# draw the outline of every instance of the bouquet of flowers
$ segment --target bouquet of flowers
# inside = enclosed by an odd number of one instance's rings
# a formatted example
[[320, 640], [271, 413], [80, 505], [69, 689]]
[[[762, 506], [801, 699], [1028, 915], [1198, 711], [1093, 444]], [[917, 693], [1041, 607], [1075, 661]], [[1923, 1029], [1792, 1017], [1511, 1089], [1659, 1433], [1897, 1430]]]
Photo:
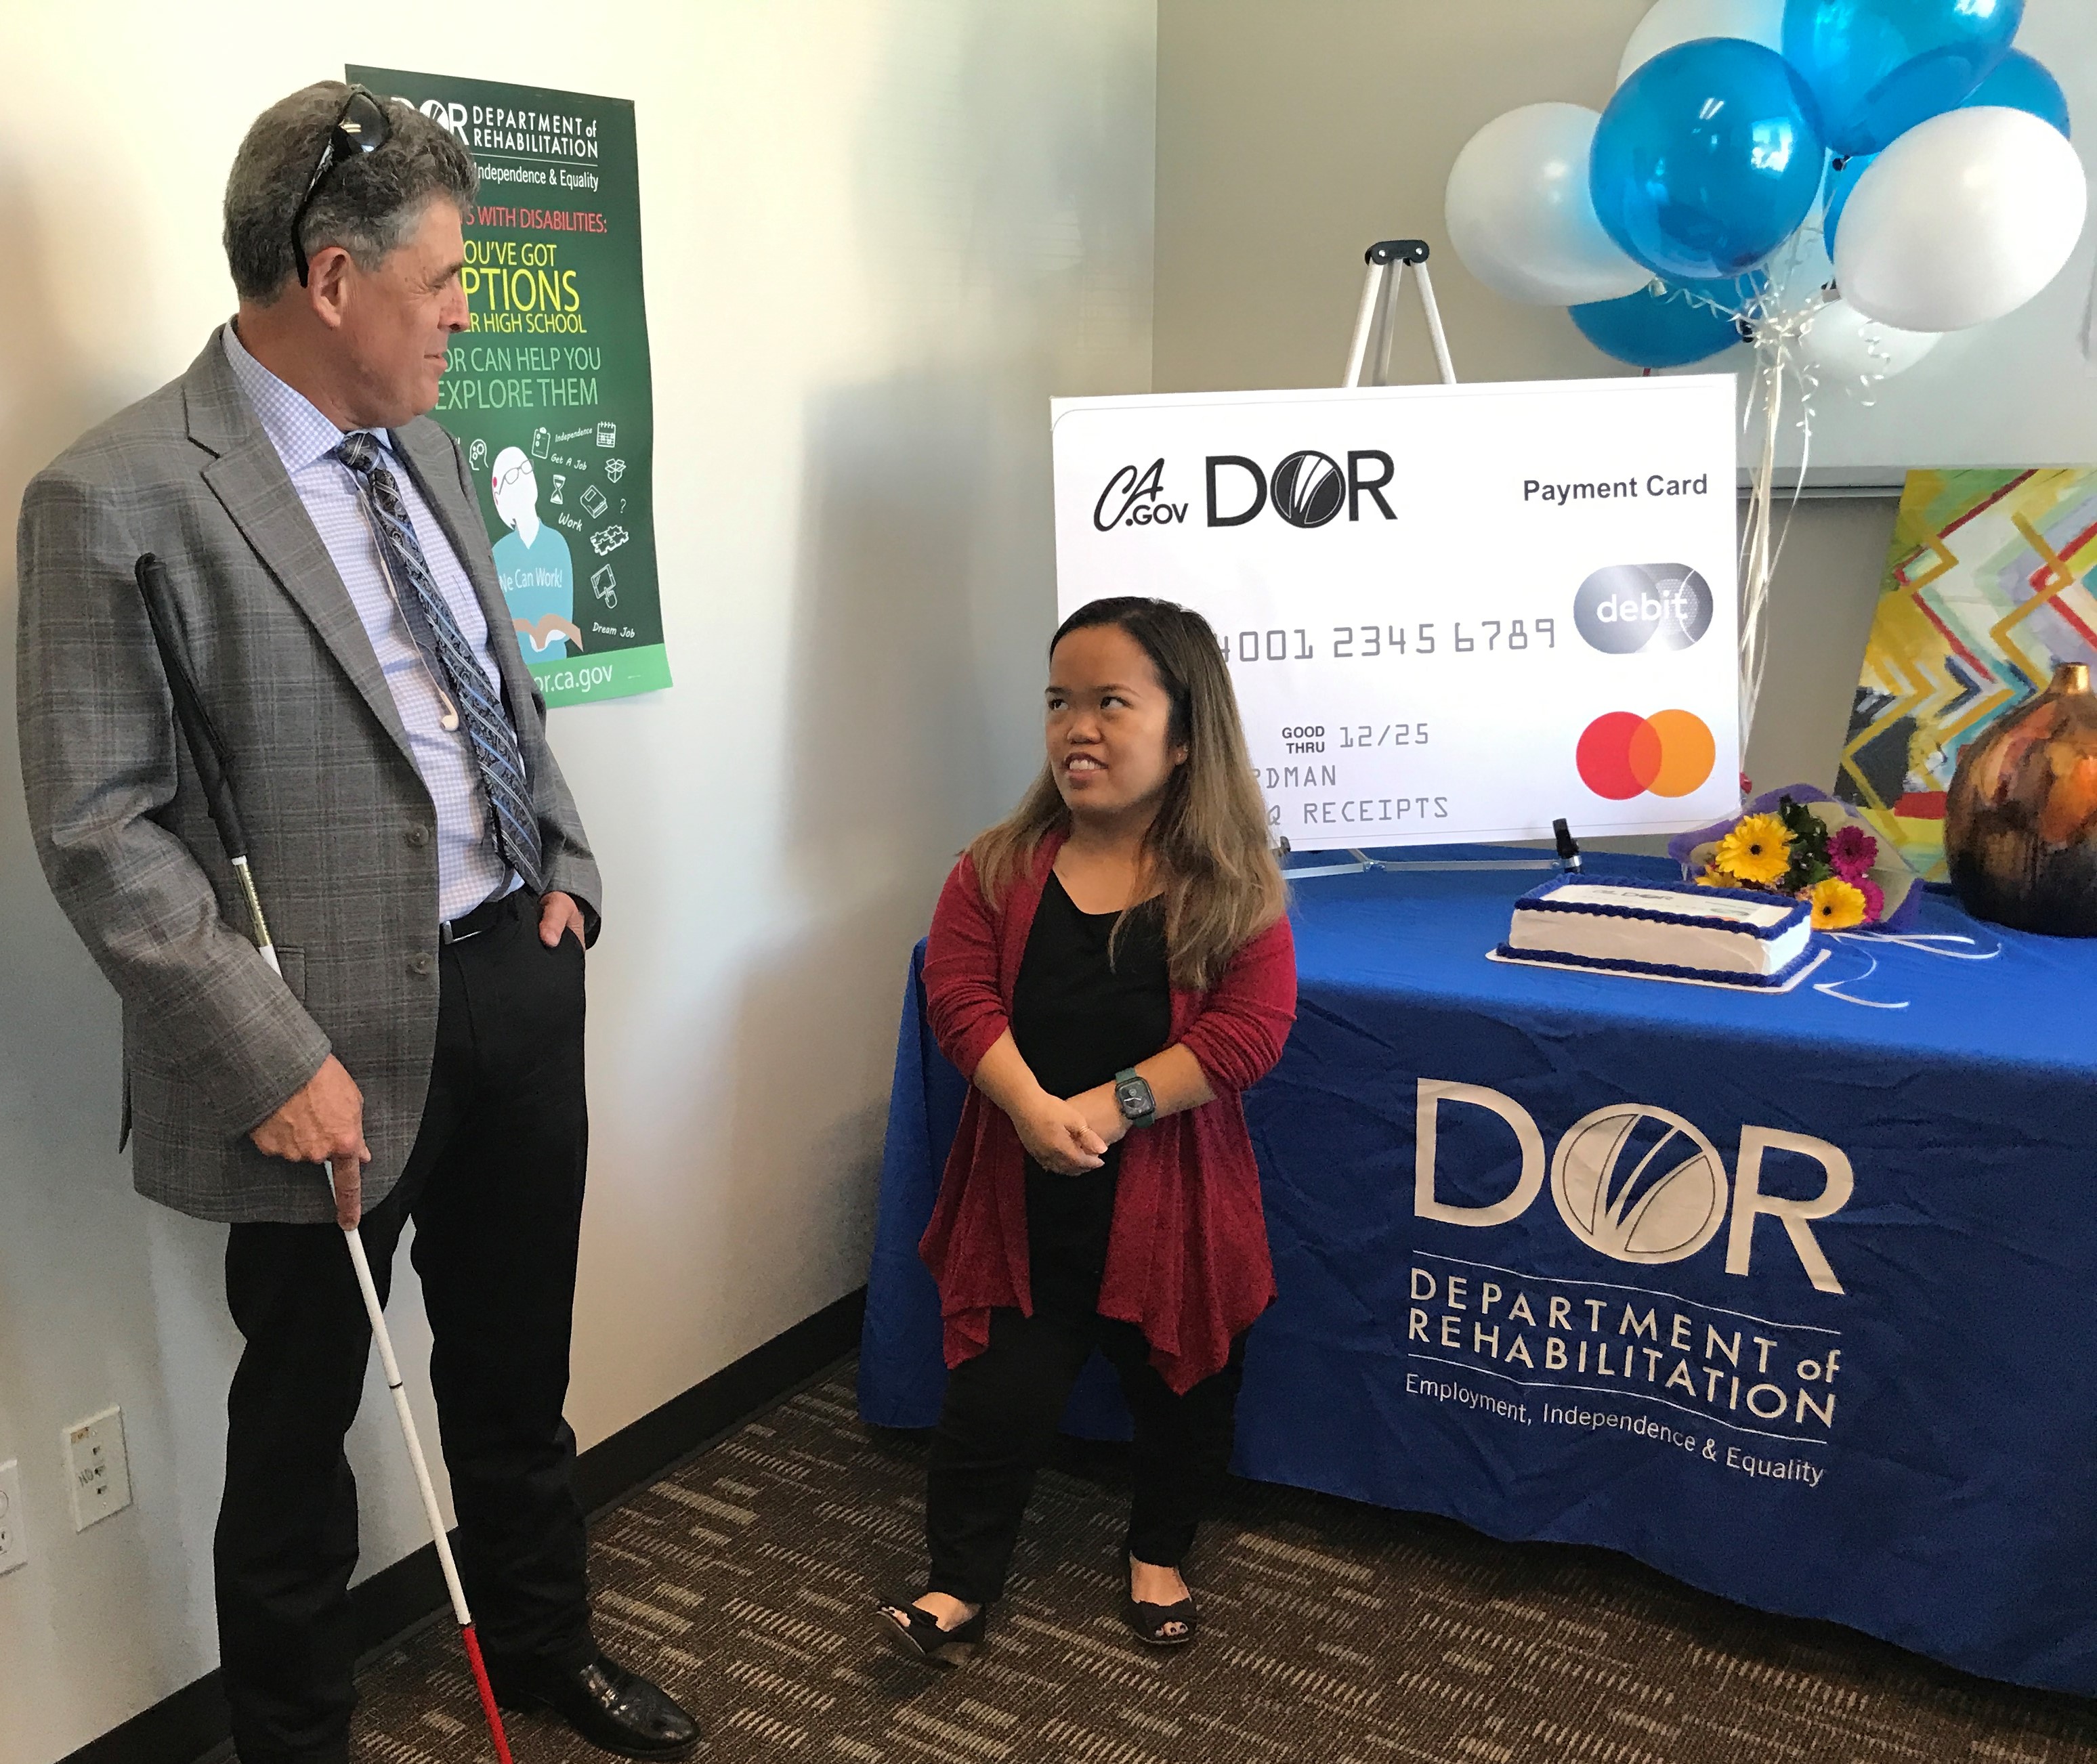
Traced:
[[1675, 838], [1669, 848], [1686, 878], [1703, 886], [1775, 894], [1807, 901], [1815, 930], [1893, 929], [1911, 920], [1920, 902], [1920, 877], [1895, 849], [1880, 841], [1849, 808], [1810, 786], [1795, 786], [1754, 799], [1738, 818]]

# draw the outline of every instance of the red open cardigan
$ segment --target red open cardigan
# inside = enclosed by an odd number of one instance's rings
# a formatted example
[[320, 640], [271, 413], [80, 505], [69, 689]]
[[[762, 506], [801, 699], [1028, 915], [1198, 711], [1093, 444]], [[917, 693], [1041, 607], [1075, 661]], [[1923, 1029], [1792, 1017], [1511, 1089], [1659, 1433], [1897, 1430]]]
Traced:
[[[1256, 1167], [1239, 1095], [1276, 1063], [1295, 1015], [1296, 978], [1293, 936], [1285, 917], [1245, 944], [1210, 991], [1172, 990], [1171, 1040], [1193, 1053], [1215, 1094], [1213, 1100], [1125, 1136], [1098, 1313], [1140, 1326], [1167, 1385], [1180, 1393], [1224, 1367], [1232, 1343], [1276, 1295]], [[951, 1368], [985, 1349], [992, 1308], [1031, 1309], [1022, 1145], [1008, 1116], [971, 1085], [921, 1254], [940, 1289], [945, 1362]], [[978, 1061], [1008, 1028], [1013, 991], [1033, 920], [1063, 838], [1051, 835], [995, 911], [986, 903], [972, 863], [964, 856], [948, 876], [935, 913], [923, 970], [929, 1022], [944, 1054], [972, 1081]]]

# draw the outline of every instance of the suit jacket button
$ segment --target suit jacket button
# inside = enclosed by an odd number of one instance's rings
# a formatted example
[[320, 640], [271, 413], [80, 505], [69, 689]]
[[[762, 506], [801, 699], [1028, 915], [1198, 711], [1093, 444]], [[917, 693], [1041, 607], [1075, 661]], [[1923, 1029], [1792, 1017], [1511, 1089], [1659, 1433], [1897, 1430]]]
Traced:
[[405, 837], [407, 843], [411, 847], [420, 847], [427, 844], [430, 837], [430, 830], [427, 826], [422, 824], [413, 824], [406, 829]]
[[418, 952], [410, 957], [409, 965], [411, 971], [418, 975], [425, 975], [431, 972], [434, 965], [434, 957], [427, 952]]

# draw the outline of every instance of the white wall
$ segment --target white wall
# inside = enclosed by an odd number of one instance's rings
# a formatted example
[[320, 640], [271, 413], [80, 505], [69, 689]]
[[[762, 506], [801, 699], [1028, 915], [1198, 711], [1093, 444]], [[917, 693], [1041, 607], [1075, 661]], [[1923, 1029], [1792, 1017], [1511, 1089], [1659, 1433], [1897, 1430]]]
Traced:
[[[1149, 382], [1155, 19], [1150, 0], [611, 0], [584, 12], [541, 0], [457, 15], [245, 4], [183, 7], [77, 0], [1, 11], [0, 510], [11, 519], [26, 478], [89, 423], [182, 370], [231, 303], [216, 243], [224, 170], [249, 117], [284, 91], [357, 62], [560, 86], [637, 100], [659, 442], [656, 495], [672, 691], [555, 713], [553, 735], [605, 865], [607, 930], [591, 960], [593, 1151], [571, 1416], [587, 1446], [857, 1285], [863, 1276], [894, 1022], [906, 956], [951, 851], [1013, 797], [1032, 765], [1040, 646], [1053, 622], [1044, 401], [1052, 394], [1144, 389]], [[115, 1148], [118, 1057], [115, 1004], [46, 894], [24, 830], [15, 770], [11, 652], [0, 705], [0, 1455], [23, 1460], [32, 1564], [0, 1581], [0, 1764], [48, 1764], [213, 1665], [208, 1555], [233, 1336], [217, 1289], [221, 1235], [138, 1201]], [[126, 1409], [137, 1507], [78, 1538], [64, 1515], [59, 1430], [111, 1401]], [[421, 1541], [386, 1412], [371, 1401], [352, 1444], [365, 1491], [367, 1572]], [[396, 1324], [418, 1361], [427, 1336], [404, 1257]], [[12, 563], [0, 614], [12, 652]]]
[[[1166, 391], [1337, 385], [1341, 378], [1364, 273], [1361, 253], [1376, 239], [1419, 235], [1431, 242], [1433, 278], [1460, 378], [1504, 379], [1627, 372], [1578, 339], [1563, 313], [1517, 305], [1477, 282], [1446, 243], [1440, 195], [1457, 151], [1485, 121], [1515, 106], [1557, 98], [1599, 107], [1608, 99], [1621, 49], [1648, 0], [1159, 0], [1154, 389]], [[1771, 663], [1746, 765], [1758, 789], [1801, 781], [1831, 787], [1893, 523], [1893, 501], [1801, 504], [1772, 587]], [[1437, 372], [1414, 290], [1407, 288], [1399, 310], [1391, 379], [1429, 381]]]

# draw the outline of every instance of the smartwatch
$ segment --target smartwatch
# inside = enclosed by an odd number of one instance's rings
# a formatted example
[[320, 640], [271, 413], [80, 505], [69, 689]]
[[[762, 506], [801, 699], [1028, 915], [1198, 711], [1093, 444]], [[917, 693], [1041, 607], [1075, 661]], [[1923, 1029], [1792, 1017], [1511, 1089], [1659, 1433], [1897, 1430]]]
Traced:
[[1155, 1098], [1149, 1082], [1131, 1068], [1115, 1074], [1114, 1096], [1121, 1114], [1132, 1129], [1151, 1126], [1155, 1118]]

